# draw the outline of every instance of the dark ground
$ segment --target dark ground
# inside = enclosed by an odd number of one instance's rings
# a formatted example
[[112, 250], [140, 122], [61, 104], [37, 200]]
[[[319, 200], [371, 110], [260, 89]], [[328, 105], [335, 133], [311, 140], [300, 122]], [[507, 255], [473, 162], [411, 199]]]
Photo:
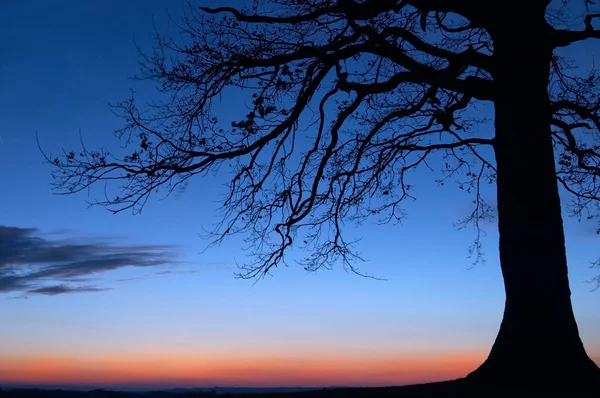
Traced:
[[421, 398], [432, 397], [436, 398], [471, 397], [506, 397], [510, 398], [527, 397], [568, 397], [583, 398], [600, 397], [600, 391], [590, 392], [551, 392], [501, 390], [488, 387], [477, 387], [466, 384], [462, 378], [458, 380], [425, 384], [397, 387], [373, 388], [352, 388], [326, 389], [304, 392], [259, 394], [227, 394], [219, 395], [209, 392], [172, 393], [158, 391], [154, 392], [138, 393], [117, 391], [95, 390], [83, 392], [79, 391], [28, 389], [0, 390], [0, 397], [5, 398], [155, 398], [213, 398], [217, 397], [258, 398], [264, 397], [273, 398], [400, 398]]

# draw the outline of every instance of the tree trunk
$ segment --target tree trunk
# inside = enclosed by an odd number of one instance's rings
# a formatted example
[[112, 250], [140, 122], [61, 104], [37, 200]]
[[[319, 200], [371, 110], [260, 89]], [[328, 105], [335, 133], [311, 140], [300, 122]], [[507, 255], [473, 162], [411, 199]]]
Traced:
[[600, 369], [587, 355], [580, 339], [571, 304], [564, 235], [550, 126], [550, 104], [548, 92], [549, 72], [552, 49], [544, 46], [544, 37], [547, 27], [542, 15], [515, 17], [520, 11], [512, 10], [513, 14], [498, 18], [498, 29], [491, 31], [497, 68], [494, 78], [496, 85], [495, 112], [495, 153], [497, 165], [497, 188], [500, 262], [504, 280], [506, 296], [504, 315], [498, 335], [487, 360], [476, 370], [467, 376], [467, 380], [500, 386], [542, 390], [587, 390], [600, 387]]

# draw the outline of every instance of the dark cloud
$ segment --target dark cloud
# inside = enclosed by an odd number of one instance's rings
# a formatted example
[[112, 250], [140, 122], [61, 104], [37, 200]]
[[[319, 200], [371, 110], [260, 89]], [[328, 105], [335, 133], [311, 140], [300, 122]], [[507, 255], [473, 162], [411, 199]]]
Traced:
[[73, 284], [84, 281], [88, 282], [102, 273], [127, 267], [141, 267], [148, 268], [181, 263], [173, 251], [175, 247], [170, 245], [118, 245], [100, 241], [94, 243], [60, 239], [51, 240], [40, 237], [37, 229], [0, 226], [0, 293], [19, 292], [29, 294], [54, 295], [77, 292], [94, 292], [107, 290], [89, 285], [82, 286]]
[[54, 286], [42, 287], [40, 288], [29, 290], [28, 293], [37, 294], [48, 295], [52, 296], [61, 294], [77, 292], [96, 292], [105, 291], [111, 289], [93, 287], [93, 286], [72, 287], [65, 285], [56, 285]]

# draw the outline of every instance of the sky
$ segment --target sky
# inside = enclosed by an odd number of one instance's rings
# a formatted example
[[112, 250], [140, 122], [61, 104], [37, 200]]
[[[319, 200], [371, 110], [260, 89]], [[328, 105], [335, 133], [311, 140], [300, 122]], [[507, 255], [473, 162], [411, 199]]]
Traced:
[[[126, 212], [113, 215], [103, 208], [87, 206], [85, 193], [66, 197], [52, 194], [50, 170], [37, 146], [36, 134], [43, 149], [51, 153], [78, 147], [80, 136], [89, 147], [120, 145], [110, 134], [122, 124], [107, 106], [128, 98], [132, 87], [141, 99], [153, 99], [153, 84], [129, 79], [137, 71], [140, 58], [135, 46], [150, 50], [154, 25], [161, 32], [181, 16], [181, 3], [167, 0], [83, 1], [0, 0], [0, 187], [0, 266], [19, 266], [19, 278], [3, 277], [0, 283], [0, 385], [20, 383], [136, 387], [263, 386], [375, 386], [407, 384], [463, 377], [485, 360], [498, 331], [505, 300], [498, 258], [496, 224], [486, 223], [483, 241], [486, 264], [473, 267], [467, 251], [475, 236], [471, 229], [457, 231], [453, 224], [470, 213], [470, 197], [453, 186], [438, 187], [432, 182], [438, 174], [425, 170], [418, 173], [418, 201], [406, 204], [407, 216], [401, 226], [368, 224], [351, 232], [363, 238], [359, 249], [368, 262], [359, 267], [383, 280], [362, 278], [338, 268], [309, 274], [298, 267], [280, 268], [258, 283], [234, 278], [236, 264], [248, 259], [240, 237], [232, 237], [219, 246], [203, 251], [207, 243], [198, 236], [217, 219], [215, 213], [223, 179], [193, 180], [183, 193], [161, 200], [153, 196], [139, 216]], [[564, 218], [573, 305], [583, 341], [590, 356], [600, 364], [600, 293], [588, 281], [600, 272], [588, 265], [600, 255], [595, 223]], [[493, 190], [484, 192], [493, 203]]]

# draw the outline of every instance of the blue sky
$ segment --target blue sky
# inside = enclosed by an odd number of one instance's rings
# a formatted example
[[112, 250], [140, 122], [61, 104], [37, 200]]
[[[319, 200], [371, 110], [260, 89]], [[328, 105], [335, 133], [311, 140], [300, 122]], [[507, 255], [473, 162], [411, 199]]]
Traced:
[[[95, 291], [62, 293], [60, 289], [35, 290], [60, 283], [50, 279], [35, 279], [31, 288], [0, 291], [0, 383], [20, 381], [150, 385], [154, 380], [161, 385], [248, 384], [240, 372], [263, 375], [252, 380], [259, 385], [382, 385], [460, 377], [486, 358], [496, 335], [502, 315], [504, 296], [498, 260], [496, 224], [485, 224], [484, 248], [486, 264], [472, 267], [466, 253], [474, 238], [473, 230], [457, 231], [453, 224], [470, 212], [470, 198], [453, 186], [438, 187], [432, 182], [437, 174], [424, 169], [415, 175], [418, 201], [405, 204], [408, 215], [401, 226], [368, 224], [350, 232], [363, 238], [359, 249], [369, 261], [360, 268], [385, 280], [365, 279], [338, 269], [310, 274], [299, 268], [282, 268], [258, 283], [234, 278], [235, 264], [247, 258], [239, 236], [207, 251], [199, 234], [217, 220], [215, 210], [224, 179], [193, 180], [183, 194], [160, 201], [154, 196], [139, 216], [126, 212], [113, 215], [101, 207], [88, 207], [85, 194], [58, 197], [51, 192], [51, 169], [36, 146], [36, 133], [44, 150], [52, 153], [78, 147], [80, 134], [88, 147], [120, 145], [110, 133], [122, 125], [107, 105], [128, 98], [132, 87], [141, 99], [153, 99], [152, 84], [129, 79], [138, 69], [139, 56], [135, 44], [150, 50], [154, 23], [160, 31], [169, 25], [169, 12], [175, 21], [181, 16], [181, 3], [167, 0], [81, 2], [72, 0], [40, 1], [3, 0], [0, 4], [0, 107], [0, 181], [2, 185], [0, 224], [23, 236], [59, 246], [87, 247], [74, 260], [104, 259], [112, 252], [114, 264], [129, 252], [138, 255], [128, 267], [100, 267], [68, 285]], [[599, 273], [588, 265], [600, 255], [595, 223], [565, 219], [573, 303], [583, 341], [590, 355], [600, 363], [600, 295], [587, 281]], [[175, 370], [164, 374], [147, 370], [158, 361], [171, 361]], [[315, 358], [322, 358], [322, 377], [314, 374]], [[418, 358], [424, 370], [410, 372]], [[68, 367], [81, 362], [79, 374]], [[494, 204], [491, 186], [485, 195]]]

